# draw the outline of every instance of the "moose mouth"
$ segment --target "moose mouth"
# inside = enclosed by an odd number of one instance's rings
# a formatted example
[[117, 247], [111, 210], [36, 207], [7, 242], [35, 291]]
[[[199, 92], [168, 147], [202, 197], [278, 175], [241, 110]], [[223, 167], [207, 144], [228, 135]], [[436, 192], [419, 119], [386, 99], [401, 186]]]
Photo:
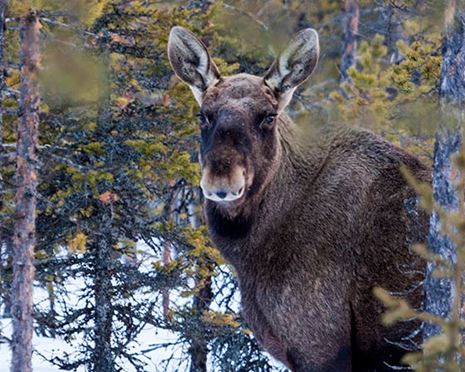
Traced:
[[215, 176], [211, 171], [209, 167], [202, 172], [202, 178], [200, 184], [205, 198], [221, 205], [229, 206], [236, 205], [238, 201], [244, 197], [247, 188], [246, 173], [245, 169], [242, 167], [236, 167], [229, 175]]

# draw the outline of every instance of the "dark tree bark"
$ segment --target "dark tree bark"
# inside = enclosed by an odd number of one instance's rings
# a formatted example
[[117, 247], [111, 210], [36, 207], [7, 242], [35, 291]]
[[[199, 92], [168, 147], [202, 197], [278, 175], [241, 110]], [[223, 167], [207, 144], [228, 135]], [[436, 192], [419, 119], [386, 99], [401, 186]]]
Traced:
[[112, 298], [113, 287], [111, 281], [111, 244], [102, 233], [102, 238], [95, 246], [96, 252], [94, 268], [96, 274], [94, 283], [95, 299], [95, 347], [93, 355], [94, 363], [93, 372], [114, 372], [116, 369], [111, 345], [113, 313]]
[[20, 104], [22, 116], [17, 129], [17, 162], [16, 177], [17, 189], [15, 197], [16, 209], [16, 215], [13, 245], [13, 269], [12, 302], [13, 329], [12, 344], [12, 372], [32, 372], [32, 364], [33, 308], [32, 287], [34, 275], [33, 259], [35, 246], [37, 173], [36, 168], [37, 157], [36, 150], [38, 144], [39, 106], [38, 71], [40, 55], [39, 42], [39, 19], [35, 13], [31, 12], [22, 20], [21, 33], [21, 93]]
[[[93, 372], [112, 372], [116, 371], [115, 360], [111, 345], [112, 343], [114, 309], [112, 303], [114, 287], [111, 280], [113, 272], [112, 265], [113, 254], [112, 228], [113, 222], [112, 201], [110, 200], [109, 204], [103, 204], [101, 212], [101, 222], [98, 234], [100, 240], [93, 246], [94, 254], [94, 274], [95, 318], [95, 339], [93, 355]], [[97, 120], [97, 126], [104, 132], [109, 132], [112, 124], [112, 120], [110, 90], [110, 84], [111, 64], [108, 50], [105, 43], [105, 40], [101, 40], [101, 49], [104, 62], [107, 67], [105, 79], [107, 86], [106, 93], [101, 102]]]
[[[435, 201], [447, 211], [457, 210], [459, 199], [452, 182], [458, 175], [451, 162], [451, 157], [460, 150], [462, 139], [463, 117], [464, 113], [462, 106], [465, 101], [465, 12], [463, 6], [458, 7], [455, 0], [449, 0], [446, 9], [446, 16], [445, 33], [443, 41], [443, 60], [440, 90], [443, 121], [437, 131], [434, 153], [433, 174], [433, 192]], [[428, 264], [425, 282], [425, 309], [429, 312], [445, 317], [450, 316], [453, 290], [450, 280], [433, 278], [432, 273], [435, 268], [433, 264]], [[450, 239], [441, 234], [439, 217], [436, 212], [432, 214], [428, 242], [430, 250], [452, 262], [456, 262], [456, 252], [455, 247]], [[424, 337], [427, 338], [439, 332], [439, 328], [431, 325], [425, 325]]]
[[6, 29], [5, 15], [7, 3], [7, 0], [0, 0], [0, 150], [3, 144], [3, 92], [5, 88], [5, 71], [4, 50], [4, 33]]
[[[11, 289], [11, 276], [7, 272], [11, 270], [11, 258], [12, 246], [11, 235], [6, 236], [6, 233], [2, 234], [0, 232], [0, 251], [0, 257], [4, 258], [5, 261], [1, 263], [0, 267], [2, 270], [0, 277], [2, 291], [3, 309], [3, 317], [9, 317], [11, 313], [11, 299], [10, 295]], [[0, 155], [3, 150], [3, 93], [6, 87], [5, 82], [5, 75], [4, 46], [4, 33], [6, 29], [6, 21], [5, 16], [6, 12], [7, 0], [0, 0]], [[4, 182], [0, 173], [0, 207], [3, 205], [1, 200], [4, 192]], [[7, 230], [3, 225], [3, 231]]]
[[[205, 332], [192, 337], [190, 349], [189, 351], [191, 356], [191, 363], [190, 372], [207, 372], [208, 343], [208, 339], [205, 334]], [[194, 296], [193, 303], [193, 310], [196, 317], [198, 317], [201, 323], [202, 316], [205, 311], [209, 309], [213, 298], [211, 275], [206, 278], [204, 278], [204, 285], [200, 290], [198, 294]], [[195, 228], [199, 228], [202, 222], [201, 219], [199, 204], [200, 206], [200, 193], [196, 192], [195, 195], [195, 199], [191, 202], [189, 210], [191, 227]]]
[[405, 34], [403, 26], [404, 21], [406, 20], [408, 15], [406, 9], [396, 6], [391, 3], [387, 3], [384, 7], [382, 14], [381, 14], [384, 19], [385, 35], [385, 43], [389, 50], [390, 58], [390, 62], [394, 64], [399, 63], [403, 58], [403, 57], [396, 45], [396, 44], [400, 39], [408, 43], [408, 38]]
[[[191, 356], [191, 363], [190, 372], [207, 372], [208, 341], [205, 333], [201, 333], [191, 340], [190, 352]], [[213, 293], [211, 284], [211, 275], [205, 281], [204, 285], [197, 295], [194, 298], [193, 307], [196, 315], [201, 319], [203, 312], [209, 309], [213, 297]]]
[[360, 10], [359, 0], [345, 0], [346, 21], [343, 39], [343, 51], [340, 69], [341, 77], [341, 81], [345, 81], [349, 79], [348, 72], [349, 68], [355, 65], [357, 42], [358, 28], [359, 26]]
[[[162, 290], [162, 306], [163, 314], [166, 320], [170, 319], [169, 318], [170, 300], [170, 293], [169, 289], [166, 288]], [[163, 265], [168, 266], [172, 261], [172, 245], [171, 241], [168, 241], [168, 240], [164, 242], [163, 249]]]
[[[166, 240], [163, 245], [162, 261], [164, 266], [168, 266], [172, 261], [173, 245], [170, 240]], [[165, 320], [169, 321], [170, 296], [170, 290], [167, 288], [162, 289], [162, 309]], [[173, 194], [165, 205], [165, 214], [167, 217], [168, 221], [171, 221], [173, 219], [172, 214], [175, 208], [176, 200]]]
[[[115, 372], [116, 368], [114, 351], [112, 348], [113, 326], [114, 311], [113, 302], [115, 288], [112, 283], [112, 277], [114, 273], [114, 266], [113, 262], [114, 258], [113, 244], [115, 243], [112, 232], [114, 222], [113, 219], [113, 202], [111, 199], [107, 202], [103, 202], [100, 214], [101, 216], [101, 222], [97, 234], [98, 240], [92, 248], [94, 255], [94, 262], [93, 266], [94, 274], [94, 286], [95, 306], [94, 349], [92, 355], [94, 372]], [[111, 93], [111, 77], [112, 71], [109, 46], [110, 42], [108, 34], [104, 37], [100, 38], [100, 49], [103, 63], [106, 67], [104, 79], [105, 81], [105, 93], [101, 100], [97, 120], [97, 126], [103, 133], [109, 133], [112, 128]], [[108, 163], [105, 166], [111, 167]], [[112, 161], [107, 158], [107, 162]]]
[[443, 62], [441, 74], [441, 82], [440, 89], [441, 97], [448, 103], [450, 102], [459, 104], [465, 102], [465, 8], [465, 1], [448, 0], [445, 19], [446, 25], [442, 51], [443, 57]]

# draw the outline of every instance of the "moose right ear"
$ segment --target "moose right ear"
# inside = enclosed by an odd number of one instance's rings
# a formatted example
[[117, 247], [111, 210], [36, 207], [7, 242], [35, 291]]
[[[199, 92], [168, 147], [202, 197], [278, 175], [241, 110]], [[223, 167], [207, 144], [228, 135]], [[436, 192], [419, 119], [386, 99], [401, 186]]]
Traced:
[[189, 85], [198, 103], [201, 104], [203, 94], [208, 87], [214, 84], [220, 79], [220, 75], [218, 69], [212, 60], [205, 45], [192, 33], [184, 28], [177, 26], [172, 28], [169, 36], [168, 47], [168, 55], [171, 66], [178, 77]]
[[282, 110], [289, 102], [292, 97], [294, 90], [310, 76], [315, 68], [319, 57], [319, 45], [318, 34], [314, 29], [308, 28], [297, 33], [289, 43], [287, 48], [283, 51], [267, 72], [264, 79], [266, 84], [273, 89], [279, 100], [279, 110]]

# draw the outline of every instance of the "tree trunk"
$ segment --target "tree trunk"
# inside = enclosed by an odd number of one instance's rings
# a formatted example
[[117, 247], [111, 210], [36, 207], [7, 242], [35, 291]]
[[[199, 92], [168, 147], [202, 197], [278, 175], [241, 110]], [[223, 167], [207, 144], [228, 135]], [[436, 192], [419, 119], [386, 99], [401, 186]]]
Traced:
[[93, 372], [113, 372], [116, 370], [111, 346], [113, 310], [111, 301], [113, 289], [111, 281], [111, 243], [102, 235], [101, 240], [95, 245], [96, 252], [94, 268], [95, 268], [95, 279], [94, 283], [95, 299], [95, 347], [93, 355], [94, 363]]
[[[165, 321], [170, 321], [169, 313], [170, 305], [170, 291], [167, 287], [161, 290], [162, 296], [162, 309]], [[173, 245], [171, 241], [167, 239], [164, 243], [163, 246], [162, 261], [164, 266], [168, 266], [172, 261]], [[165, 206], [165, 209], [164, 213], [167, 217], [167, 221], [172, 222], [174, 219], [173, 212], [176, 208], [176, 204], [177, 200], [175, 195], [171, 195]]]
[[357, 44], [356, 38], [358, 34], [360, 11], [359, 0], [345, 0], [346, 21], [343, 39], [343, 50], [341, 64], [340, 69], [341, 77], [341, 81], [349, 80], [348, 72], [349, 68], [355, 65], [356, 52]]
[[384, 7], [381, 15], [384, 19], [383, 25], [385, 28], [385, 43], [388, 48], [390, 56], [390, 63], [395, 64], [399, 63], [403, 58], [403, 57], [396, 45], [399, 40], [403, 40], [407, 43], [409, 42], [408, 38], [405, 34], [403, 24], [407, 18], [407, 11], [391, 3], [386, 3]]
[[[3, 310], [3, 317], [10, 317], [11, 313], [11, 269], [12, 259], [11, 255], [12, 249], [12, 239], [11, 235], [5, 236], [7, 234], [0, 234], [0, 255], [4, 260], [5, 264], [1, 264], [2, 273], [1, 273], [0, 278], [2, 290]], [[5, 80], [5, 70], [6, 72], [4, 57], [4, 34], [6, 30], [6, 12], [7, 0], [0, 0], [0, 155], [3, 150], [3, 93], [6, 87]], [[4, 185], [1, 173], [0, 176], [0, 209], [2, 206], [2, 200], [4, 193]]]
[[[5, 88], [5, 73], [4, 48], [4, 34], [6, 29], [6, 25], [5, 14], [6, 10], [7, 0], [0, 0], [0, 151], [3, 144], [3, 92]], [[0, 187], [0, 191], [2, 190]], [[1, 183], [1, 176], [0, 181]]]
[[[162, 290], [162, 307], [163, 313], [165, 320], [169, 321], [170, 298], [170, 293], [169, 289], [166, 288]], [[164, 242], [163, 249], [163, 265], [166, 266], [170, 265], [172, 261], [172, 245], [171, 241], [167, 240]]]
[[[191, 363], [190, 372], [207, 372], [208, 343], [208, 339], [207, 339], [204, 332], [191, 340], [190, 352], [191, 356]], [[205, 281], [204, 286], [194, 298], [193, 302], [193, 306], [196, 316], [198, 316], [200, 320], [204, 311], [208, 310], [212, 300], [213, 296], [211, 281], [211, 275]]]
[[33, 307], [32, 288], [34, 273], [33, 263], [35, 242], [36, 204], [37, 175], [36, 168], [37, 157], [36, 150], [38, 144], [39, 106], [40, 101], [37, 76], [40, 56], [39, 47], [39, 34], [40, 24], [36, 14], [31, 12], [22, 20], [21, 33], [21, 93], [20, 104], [22, 116], [17, 129], [17, 162], [16, 177], [17, 189], [15, 197], [16, 209], [16, 215], [13, 244], [13, 269], [12, 302], [13, 329], [12, 344], [12, 372], [32, 372], [32, 365]]
[[[204, 332], [199, 332], [199, 334], [191, 340], [190, 352], [191, 358], [191, 363], [190, 372], [207, 372], [208, 340]], [[198, 294], [194, 296], [193, 303], [193, 310], [196, 317], [198, 317], [199, 322], [201, 322], [202, 314], [210, 307], [213, 296], [211, 276], [204, 278], [198, 278], [204, 280], [204, 285], [200, 290]], [[200, 200], [200, 194], [196, 191], [194, 199], [189, 206], [190, 223], [192, 227], [196, 229], [201, 226], [201, 217], [199, 208]], [[203, 263], [207, 265], [209, 263]]]
[[[115, 360], [111, 346], [113, 331], [112, 329], [114, 312], [112, 302], [114, 289], [111, 280], [113, 271], [112, 268], [113, 253], [112, 228], [113, 220], [112, 201], [110, 200], [109, 204], [102, 206], [101, 216], [101, 221], [97, 235], [98, 241], [93, 248], [94, 256], [94, 267], [95, 322], [95, 339], [93, 355], [94, 362], [93, 367], [93, 372], [112, 372], [116, 371]], [[107, 86], [106, 93], [101, 102], [97, 120], [97, 125], [100, 130], [108, 132], [112, 124], [111, 101], [111, 87], [110, 83], [111, 63], [109, 52], [105, 44], [108, 40], [101, 39], [101, 45], [102, 59], [107, 69], [105, 72], [105, 79]]]
[[[453, 182], [458, 175], [451, 162], [451, 157], [460, 150], [462, 138], [463, 118], [464, 112], [461, 106], [465, 101], [465, 13], [463, 8], [458, 9], [455, 0], [449, 0], [446, 11], [445, 33], [443, 41], [443, 60], [440, 90], [443, 121], [437, 131], [434, 153], [433, 172], [433, 194], [435, 201], [447, 211], [457, 210], [459, 197], [456, 193]], [[434, 264], [428, 263], [425, 284], [425, 310], [443, 317], [448, 317], [451, 312], [451, 305], [453, 294], [453, 289], [450, 280], [433, 278], [432, 273], [435, 268]], [[434, 212], [430, 221], [428, 242], [430, 249], [437, 254], [452, 262], [456, 262], [456, 251], [452, 241], [441, 233], [439, 216]], [[440, 328], [430, 325], [425, 325], [424, 337], [427, 338], [438, 333]]]

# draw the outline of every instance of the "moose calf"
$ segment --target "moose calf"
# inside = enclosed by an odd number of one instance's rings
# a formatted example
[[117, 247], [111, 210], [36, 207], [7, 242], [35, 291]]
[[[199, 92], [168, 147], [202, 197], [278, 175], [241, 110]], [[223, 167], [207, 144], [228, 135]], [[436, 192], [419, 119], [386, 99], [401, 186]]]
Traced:
[[430, 170], [415, 157], [370, 132], [346, 129], [329, 131], [315, 141], [291, 121], [284, 111], [297, 87], [308, 78], [316, 66], [319, 54], [318, 34], [312, 29], [300, 30], [263, 78], [246, 74], [222, 77], [203, 43], [183, 27], [174, 27], [170, 34], [168, 48], [170, 62], [178, 77], [188, 84], [200, 106], [202, 188], [205, 198], [205, 213], [212, 240], [237, 271], [240, 287], [243, 316], [264, 348], [293, 371], [382, 371], [399, 364], [405, 345], [413, 345], [418, 323], [408, 322], [385, 328], [380, 322], [383, 306], [373, 297], [372, 290], [375, 285], [406, 296], [413, 306], [420, 307], [422, 299], [421, 283], [424, 267], [411, 250], [411, 242], [423, 242], [427, 229], [427, 215], [405, 206], [415, 200], [414, 192], [406, 183], [399, 168], [403, 165], [420, 180], [429, 181]]

